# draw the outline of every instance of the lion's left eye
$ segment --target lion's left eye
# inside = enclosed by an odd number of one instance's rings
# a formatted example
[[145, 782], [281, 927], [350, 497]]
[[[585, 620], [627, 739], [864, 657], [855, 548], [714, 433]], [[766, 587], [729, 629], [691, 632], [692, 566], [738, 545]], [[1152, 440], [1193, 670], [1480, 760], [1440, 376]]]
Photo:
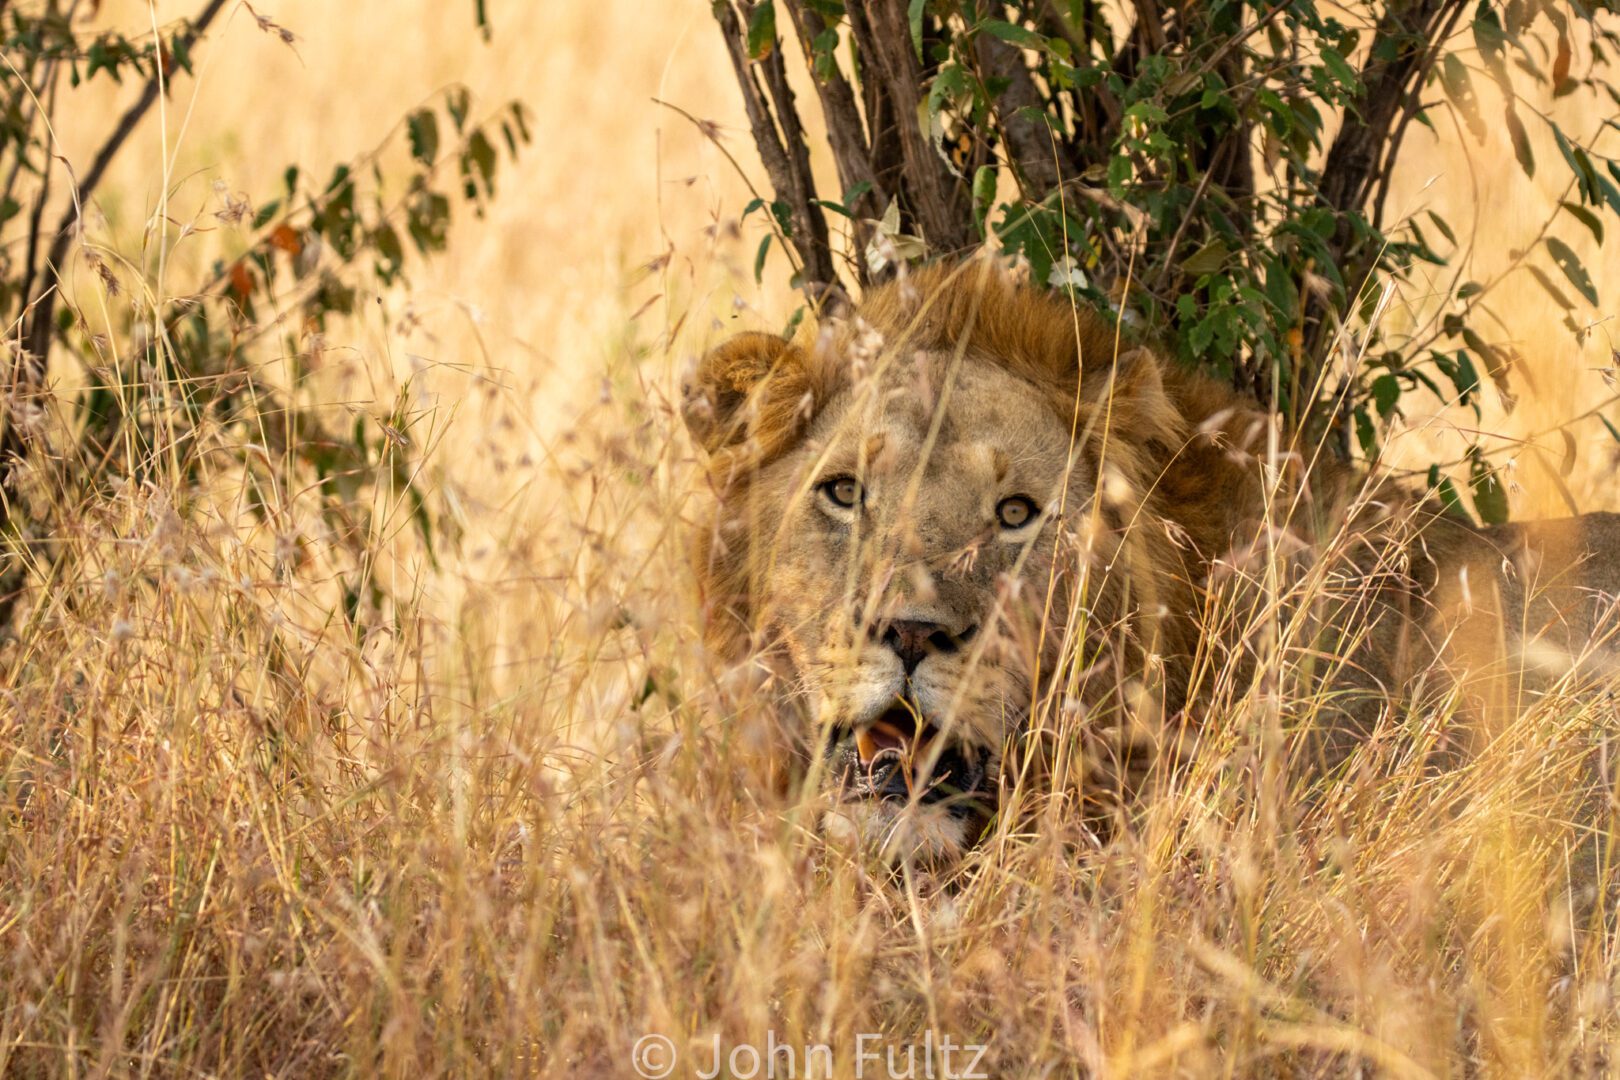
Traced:
[[1019, 495], [1002, 500], [997, 507], [996, 513], [1001, 526], [1008, 529], [1020, 529], [1030, 522], [1038, 515], [1038, 509], [1032, 500], [1025, 496]]
[[838, 476], [823, 482], [820, 486], [822, 491], [833, 504], [842, 509], [853, 509], [863, 501], [863, 489], [858, 480], [850, 476]]

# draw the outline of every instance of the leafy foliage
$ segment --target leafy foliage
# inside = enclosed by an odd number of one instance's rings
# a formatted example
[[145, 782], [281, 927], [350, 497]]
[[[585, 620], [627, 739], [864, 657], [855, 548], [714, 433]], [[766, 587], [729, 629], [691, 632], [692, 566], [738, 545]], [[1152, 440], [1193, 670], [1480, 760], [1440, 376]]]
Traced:
[[[319, 491], [322, 518], [359, 556], [369, 529], [367, 493], [384, 490], [405, 498], [431, 555], [435, 536], [426, 498], [415, 482], [416, 420], [401, 400], [387, 418], [356, 411], [337, 423], [298, 392], [324, 347], [329, 320], [354, 313], [363, 291], [404, 281], [412, 259], [443, 250], [458, 203], [480, 216], [495, 193], [503, 145], [511, 158], [532, 138], [526, 113], [517, 101], [477, 118], [468, 90], [456, 86], [409, 114], [402, 126], [410, 156], [403, 167], [383, 167], [392, 139], [316, 181], [295, 164], [285, 168], [281, 189], [258, 202], [216, 181], [217, 223], [237, 236], [238, 254], [215, 262], [211, 277], [179, 295], [153, 295], [136, 266], [84, 236], [81, 216], [103, 174], [158, 95], [191, 69], [192, 46], [223, 5], [210, 0], [199, 15], [139, 41], [114, 34], [81, 35], [56, 3], [7, 9], [0, 44], [25, 77], [7, 85], [0, 115], [0, 174], [8, 178], [0, 206], [0, 228], [8, 229], [0, 271], [0, 309], [22, 333], [7, 353], [9, 401], [0, 425], [0, 542], [7, 554], [0, 582], [0, 623], [7, 621], [21, 589], [20, 567], [47, 556], [50, 508], [59, 500], [180, 469], [182, 485], [203, 484], [201, 445], [221, 448], [247, 474], [251, 491], [275, 492], [290, 461]], [[49, 146], [51, 116], [73, 108], [73, 90], [99, 78], [145, 84], [142, 95], [111, 131], [88, 172], [65, 176]], [[63, 296], [66, 263], [76, 257], [91, 271], [104, 296], [110, 324], [89, 321]], [[54, 402], [44, 374], [60, 364], [79, 370], [73, 401]], [[291, 385], [270, 385], [256, 374], [268, 359], [289, 360]], [[290, 45], [292, 32], [255, 12], [260, 29]], [[250, 499], [251, 510], [268, 522], [278, 513], [273, 498]], [[45, 419], [56, 412], [69, 418], [67, 432], [50, 431]], [[32, 473], [36, 490], [28, 494], [18, 478]], [[45, 222], [48, 207], [61, 215], [55, 230]], [[482, 4], [475, 11], [487, 34]]]
[[[1548, 126], [1572, 180], [1559, 218], [1603, 238], [1605, 218], [1620, 213], [1620, 165], [1546, 119], [1519, 98], [1508, 65], [1559, 96], [1582, 86], [1620, 104], [1600, 65], [1617, 40], [1600, 16], [1614, 5], [1571, 6], [1511, 0], [1391, 0], [1359, 10], [1305, 0], [1226, 0], [1200, 5], [1128, 4], [1122, 13], [1086, 0], [716, 0], [722, 32], [747, 37], [731, 56], [781, 209], [774, 215], [810, 297], [890, 272], [897, 261], [964, 250], [985, 241], [1027, 262], [1033, 278], [1120, 313], [1169, 343], [1182, 361], [1211, 370], [1273, 405], [1303, 433], [1328, 439], [1340, 454], [1376, 456], [1407, 395], [1422, 392], [1478, 410], [1482, 370], [1511, 405], [1515, 352], [1489, 339], [1489, 300], [1510, 276], [1528, 273], [1566, 310], [1572, 335], [1589, 329], [1578, 305], [1599, 303], [1593, 280], [1572, 248], [1549, 229], [1495, 281], [1462, 280], [1467, 248], [1444, 218], [1386, 221], [1390, 184], [1410, 126], [1452, 124], [1481, 141], [1494, 113], [1510, 133], [1520, 167], [1533, 176], [1538, 165], [1525, 121]], [[845, 193], [841, 205], [818, 201], [769, 122], [773, 112], [785, 133], [800, 129], [782, 74], [784, 51], [767, 38], [781, 22], [776, 7], [788, 10], [816, 86]], [[1450, 276], [1436, 324], [1394, 333], [1380, 322], [1386, 283]], [[1474, 512], [1497, 521], [1507, 506], [1485, 456], [1470, 457]], [[849, 266], [817, 274], [832, 263], [818, 209], [832, 206], [852, 219]], [[1572, 65], [1572, 19], [1583, 21], [1595, 63], [1582, 75]], [[894, 236], [913, 239], [912, 251], [895, 249]]]

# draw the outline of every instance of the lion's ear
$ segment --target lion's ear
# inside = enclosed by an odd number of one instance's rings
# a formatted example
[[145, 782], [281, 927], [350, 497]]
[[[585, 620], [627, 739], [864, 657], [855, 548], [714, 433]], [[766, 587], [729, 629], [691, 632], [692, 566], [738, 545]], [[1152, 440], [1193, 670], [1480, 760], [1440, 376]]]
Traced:
[[695, 441], [710, 455], [741, 443], [752, 434], [751, 410], [757, 414], [761, 401], [750, 410], [750, 397], [761, 396], [767, 382], [801, 381], [805, 368], [804, 354], [799, 347], [771, 334], [750, 332], [737, 335], [704, 355], [682, 389], [682, 416]]
[[1146, 348], [1137, 348], [1120, 354], [1110, 368], [1087, 372], [1085, 376], [1087, 394], [1101, 421], [1112, 430], [1131, 433], [1140, 438], [1170, 443], [1181, 435], [1184, 422], [1179, 412], [1165, 391], [1160, 359]]

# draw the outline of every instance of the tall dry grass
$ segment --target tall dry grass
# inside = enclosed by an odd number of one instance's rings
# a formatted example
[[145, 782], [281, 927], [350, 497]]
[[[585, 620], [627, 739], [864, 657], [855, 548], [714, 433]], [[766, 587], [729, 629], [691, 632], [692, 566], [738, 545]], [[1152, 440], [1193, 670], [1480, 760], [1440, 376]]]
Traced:
[[[675, 376], [706, 339], [734, 324], [780, 326], [793, 304], [780, 280], [755, 288], [744, 264], [753, 245], [730, 231], [744, 188], [702, 136], [650, 102], [655, 95], [717, 120], [743, 157], [745, 130], [704, 4], [489, 5], [498, 33], [485, 46], [458, 5], [309, 2], [273, 10], [301, 39], [289, 51], [238, 9], [173, 102], [165, 145], [152, 128], [101, 199], [94, 235], [128, 254], [170, 245], [174, 281], [235, 242], [226, 229], [179, 243], [152, 215], [206, 218], [225, 189], [264, 192], [292, 159], [319, 170], [373, 142], [411, 105], [454, 77], [488, 101], [517, 94], [536, 112], [539, 147], [505, 183], [488, 221], [460, 225], [448, 253], [336, 335], [315, 388], [329, 407], [386, 413], [407, 389], [428, 479], [458, 544], [431, 566], [399, 499], [383, 492], [359, 562], [336, 546], [290, 466], [274, 526], [244, 513], [241, 476], [220, 464], [189, 485], [175, 462], [109, 495], [58, 507], [59, 560], [39, 567], [19, 635], [0, 651], [0, 1073], [20, 1075], [632, 1075], [631, 1048], [646, 1033], [670, 1037], [687, 1072], [713, 1044], [829, 1044], [841, 1075], [855, 1075], [860, 1034], [900, 1048], [934, 1037], [987, 1045], [987, 1075], [1560, 1075], [1611, 1067], [1615, 961], [1602, 910], [1565, 902], [1564, 866], [1583, 833], [1567, 800], [1576, 755], [1614, 716], [1610, 700], [1549, 696], [1467, 768], [1433, 775], [1413, 753], [1446, 728], [1447, 710], [1396, 718], [1370, 769], [1310, 795], [1279, 781], [1261, 737], [1278, 707], [1309, 715], [1311, 694], [1239, 696], [1206, 735], [1213, 752], [1127, 840], [1103, 848], [1072, 812], [1072, 788], [1033, 793], [951, 883], [889, 871], [818, 841], [807, 804], [762, 782], [756, 736], [771, 703], [746, 670], [726, 670], [704, 652], [683, 531], [695, 512], [692, 456], [667, 403]], [[1402, 198], [1487, 217], [1484, 260], [1515, 242], [1504, 233], [1555, 196], [1436, 141], [1403, 184]], [[1509, 434], [1541, 430], [1591, 398], [1607, 354], [1601, 329], [1579, 355], [1526, 349], [1543, 389], [1501, 423]], [[1583, 461], [1567, 482], [1590, 509], [1614, 498], [1607, 460], [1583, 432]], [[1551, 311], [1529, 284], [1506, 318], [1526, 345], [1553, 341]], [[339, 593], [356, 572], [386, 580], [394, 601], [351, 622]], [[105, 119], [86, 111], [62, 125], [62, 153], [82, 162]], [[143, 26], [146, 4], [106, 2], [99, 18]], [[1605, 296], [1620, 263], [1589, 248]], [[203, 461], [230, 433], [213, 430], [187, 451]], [[76, 281], [76, 298], [97, 319], [95, 283]], [[168, 155], [181, 182], [166, 194], [156, 179]]]

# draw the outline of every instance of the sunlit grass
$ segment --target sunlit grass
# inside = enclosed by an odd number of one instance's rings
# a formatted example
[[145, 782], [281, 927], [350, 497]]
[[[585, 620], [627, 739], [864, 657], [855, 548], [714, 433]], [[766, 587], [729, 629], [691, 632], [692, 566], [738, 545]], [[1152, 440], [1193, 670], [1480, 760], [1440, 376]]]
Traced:
[[[724, 64], [684, 63], [671, 41], [719, 55], [701, 8], [690, 16], [619, 3], [601, 20], [633, 27], [621, 62], [655, 69], [676, 88], [625, 84], [596, 59], [598, 22], [570, 12], [562, 44], [492, 4], [499, 32], [488, 94], [540, 83], [544, 131], [556, 141], [411, 289], [337, 334], [328, 366], [306, 391], [325, 406], [387, 414], [403, 392], [415, 425], [412, 449], [434, 487], [439, 564], [433, 564], [402, 493], [378, 493], [372, 531], [338, 543], [285, 450], [266, 447], [284, 477], [272, 521], [249, 513], [244, 474], [221, 449], [241, 433], [207, 429], [178, 452], [91, 497], [28, 477], [32, 497], [53, 501], [53, 544], [39, 547], [16, 637], [0, 645], [0, 1074], [14, 1075], [630, 1075], [635, 1040], [667, 1035], [683, 1057], [679, 1075], [722, 1045], [832, 1046], [840, 1075], [853, 1075], [858, 1035], [922, 1046], [926, 1033], [985, 1046], [988, 1076], [1601, 1074], [1612, 1067], [1616, 962], [1604, 892], [1580, 862], [1596, 828], [1606, 849], [1607, 810], [1570, 805], [1592, 733], [1613, 728], [1613, 699], [1569, 692], [1540, 700], [1464, 768], [1437, 771], [1422, 753], [1462, 723], [1452, 708], [1393, 715], [1355, 767], [1327, 779], [1288, 773], [1272, 738], [1278, 723], [1304, 724], [1323, 705], [1276, 660], [1272, 678], [1231, 686], [1201, 735], [1201, 756], [1106, 845], [1078, 812], [1078, 774], [1017, 793], [978, 852], [945, 880], [826, 845], [815, 831], [814, 796], [776, 786], [764, 755], [775, 720], [773, 688], [751, 667], [719, 664], [704, 648], [688, 530], [706, 497], [670, 402], [674, 379], [744, 296], [743, 320], [775, 328], [792, 309], [784, 289], [755, 287], [747, 271], [753, 244], [704, 234], [710, 208], [735, 216], [740, 186], [646, 98], [655, 90], [732, 120]], [[307, 79], [330, 95], [324, 107], [343, 116], [337, 131], [315, 121], [318, 99], [277, 130], [313, 131], [317, 154], [346, 155], [356, 122], [383, 129], [416, 97], [434, 42], [398, 46], [397, 63], [369, 66], [355, 113], [330, 107], [331, 89], [357, 86], [328, 51], [404, 39], [399, 27], [425, 12], [380, 11], [324, 35], [318, 9], [277, 12], [303, 36], [303, 70], [231, 35], [261, 74]], [[244, 124], [223, 58], [202, 89], [196, 136], [201, 156]], [[139, 162], [118, 196], [124, 214], [107, 229], [140, 251], [138, 224], [152, 208]], [[298, 147], [238, 145], [232, 189], [275, 174]], [[646, 139], [628, 164], [623, 126], [666, 125], [656, 160]], [[1076, 716], [1056, 708], [1036, 725], [1077, 743]], [[1602, 461], [1585, 459], [1572, 486], [1606, 492]], [[386, 600], [345, 604], [357, 578], [386, 583]], [[180, 187], [188, 211], [214, 197], [201, 178]], [[567, 57], [549, 76], [519, 58], [527, 51]], [[89, 321], [103, 319], [94, 282], [77, 295]], [[447, 14], [445, 34], [463, 34], [465, 13]]]

